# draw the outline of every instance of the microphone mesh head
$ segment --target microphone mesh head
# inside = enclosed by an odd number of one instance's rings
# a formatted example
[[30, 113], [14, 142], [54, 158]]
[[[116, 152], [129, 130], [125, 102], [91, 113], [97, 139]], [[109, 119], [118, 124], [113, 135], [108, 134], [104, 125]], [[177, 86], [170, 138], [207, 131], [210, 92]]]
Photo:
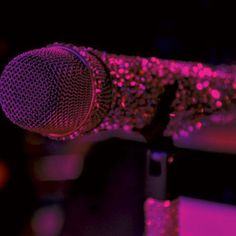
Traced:
[[94, 97], [92, 77], [89, 68], [83, 60], [69, 51], [59, 47], [49, 47], [47, 48], [37, 49], [22, 54], [13, 59], [5, 68], [0, 79], [0, 99], [2, 108], [6, 115], [12, 122], [25, 129], [46, 135], [53, 134], [62, 135], [77, 129], [85, 122], [90, 112]]

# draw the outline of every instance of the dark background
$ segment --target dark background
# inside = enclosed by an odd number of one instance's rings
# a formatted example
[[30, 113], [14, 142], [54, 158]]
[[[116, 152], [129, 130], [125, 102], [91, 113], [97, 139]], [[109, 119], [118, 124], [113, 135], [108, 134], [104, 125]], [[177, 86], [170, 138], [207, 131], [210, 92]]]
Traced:
[[[40, 47], [56, 41], [91, 47], [113, 53], [146, 56], [153, 56], [190, 61], [200, 61], [211, 64], [234, 63], [236, 56], [235, 16], [233, 4], [226, 1], [197, 0], [199, 1], [158, 1], [154, 3], [142, 2], [135, 2], [129, 6], [127, 2], [117, 1], [106, 3], [81, 2], [43, 3], [32, 2], [27, 4], [10, 2], [1, 5], [0, 12], [0, 67], [1, 71], [9, 60], [16, 55], [24, 51]], [[127, 178], [128, 183], [136, 183], [135, 187], [127, 187], [130, 191], [126, 200], [121, 183], [125, 181], [120, 177], [117, 181], [117, 195], [121, 194], [124, 198], [115, 198], [113, 205], [106, 206], [109, 210], [105, 219], [109, 219], [109, 214], [129, 217], [134, 219], [132, 223], [129, 235], [140, 235], [133, 229], [137, 223], [137, 229], [140, 233], [144, 227], [139, 225], [143, 221], [142, 206], [144, 198], [143, 182], [144, 174], [143, 160], [146, 147], [137, 143], [115, 139], [110, 141], [99, 143], [92, 149], [86, 170], [80, 180], [71, 187], [71, 195], [65, 204], [66, 218], [65, 230], [71, 235], [93, 235], [84, 233], [87, 228], [79, 227], [75, 219], [80, 218], [80, 198], [81, 194], [92, 197], [92, 203], [97, 196], [110, 196], [104, 189], [114, 189], [106, 182], [112, 176], [112, 168], [116, 168], [116, 175], [121, 177], [124, 170], [130, 170], [132, 178]], [[49, 142], [46, 138], [41, 145], [42, 150], [31, 151], [32, 147], [26, 140], [26, 133], [9, 122], [1, 111], [0, 116], [1, 143], [0, 158], [9, 170], [9, 180], [0, 191], [0, 235], [18, 235], [25, 230], [33, 212], [39, 205], [36, 195], [35, 187], [30, 174], [29, 159], [41, 154]], [[236, 163], [234, 155], [192, 152], [184, 151], [183, 155], [177, 155], [176, 160], [171, 167], [170, 191], [172, 195], [186, 195], [221, 202], [236, 204], [236, 189], [235, 184], [236, 176], [234, 169]], [[99, 216], [99, 207], [100, 202], [90, 205], [84, 214], [93, 216], [82, 224], [103, 224], [93, 219]], [[112, 209], [122, 205], [126, 207], [130, 206], [130, 211], [116, 213]], [[92, 171], [97, 158], [101, 158], [100, 171]], [[114, 234], [119, 229], [119, 225], [112, 229]], [[77, 186], [87, 186], [88, 183], [91, 189]], [[133, 200], [134, 204], [131, 207], [129, 202]], [[97, 190], [93, 190], [96, 186], [101, 186]], [[108, 173], [100, 178], [101, 173]], [[107, 235], [103, 232], [96, 235]], [[140, 152], [136, 152], [138, 146]]]

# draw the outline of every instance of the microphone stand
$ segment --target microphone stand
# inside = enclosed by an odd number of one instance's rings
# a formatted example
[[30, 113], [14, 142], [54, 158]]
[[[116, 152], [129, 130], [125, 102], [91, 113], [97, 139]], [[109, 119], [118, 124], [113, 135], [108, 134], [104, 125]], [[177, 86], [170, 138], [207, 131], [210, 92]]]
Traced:
[[[177, 215], [172, 206], [170, 199], [173, 199], [177, 196], [171, 196], [168, 187], [168, 166], [173, 162], [174, 154], [177, 149], [174, 145], [172, 139], [168, 137], [164, 137], [163, 133], [169, 121], [169, 115], [171, 112], [171, 106], [175, 98], [175, 94], [178, 87], [178, 83], [177, 81], [172, 85], [167, 86], [164, 93], [158, 98], [159, 101], [157, 111], [151, 123], [141, 131], [142, 135], [147, 139], [148, 150], [146, 154], [146, 197], [147, 199], [144, 206], [145, 210], [145, 235], [149, 236], [154, 234], [158, 236], [160, 235], [177, 236], [177, 231], [172, 231], [178, 227]], [[153, 204], [155, 204], [157, 199], [158, 203], [159, 203], [157, 211]], [[169, 215], [173, 218], [168, 218], [167, 222], [165, 217]]]

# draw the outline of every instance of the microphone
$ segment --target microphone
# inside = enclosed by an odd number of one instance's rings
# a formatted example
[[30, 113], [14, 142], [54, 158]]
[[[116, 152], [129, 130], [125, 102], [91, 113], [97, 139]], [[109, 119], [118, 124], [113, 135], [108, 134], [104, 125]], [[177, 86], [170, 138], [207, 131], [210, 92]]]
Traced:
[[77, 136], [91, 133], [95, 133], [105, 130], [122, 129], [126, 131], [143, 129], [151, 123], [158, 107], [161, 96], [169, 85], [178, 84], [171, 107], [172, 111], [168, 115], [170, 120], [163, 135], [175, 138], [179, 136], [187, 136], [189, 132], [200, 128], [204, 125], [203, 118], [212, 114], [232, 108], [235, 104], [236, 95], [235, 66], [222, 66], [214, 67], [202, 63], [160, 59], [155, 57], [146, 58], [135, 56], [115, 55], [85, 47], [79, 47], [69, 44], [55, 43], [42, 48], [29, 51], [19, 55], [9, 62], [4, 69], [0, 79], [0, 102], [5, 115], [15, 124], [27, 130], [41, 134], [57, 140], [73, 139]]

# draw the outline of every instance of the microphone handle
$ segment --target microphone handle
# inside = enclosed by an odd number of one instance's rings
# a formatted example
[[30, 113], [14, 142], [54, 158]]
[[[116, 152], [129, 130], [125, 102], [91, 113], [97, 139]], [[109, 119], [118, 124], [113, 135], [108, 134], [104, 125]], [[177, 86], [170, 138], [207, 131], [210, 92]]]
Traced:
[[[202, 120], [212, 114], [222, 111], [232, 109], [235, 105], [236, 95], [235, 66], [227, 66], [223, 65], [217, 66], [212, 66], [197, 62], [189, 62], [174, 60], [167, 60], [154, 57], [148, 58], [109, 54], [92, 49], [88, 49], [93, 53], [99, 57], [104, 63], [108, 69], [112, 80], [113, 98], [111, 109], [108, 114], [98, 127], [93, 130], [94, 132], [122, 128], [127, 131], [132, 130], [141, 130], [151, 124], [154, 129], [156, 124], [152, 122], [158, 110], [160, 103], [167, 104], [171, 107], [166, 107], [169, 112], [168, 117], [169, 121], [163, 135], [176, 139], [180, 136], [188, 136], [190, 132], [200, 128], [208, 124]], [[162, 108], [158, 115], [162, 116], [164, 112], [165, 108]], [[166, 92], [174, 94], [168, 94], [171, 96], [161, 96]], [[161, 101], [164, 98], [170, 101], [165, 102]]]

